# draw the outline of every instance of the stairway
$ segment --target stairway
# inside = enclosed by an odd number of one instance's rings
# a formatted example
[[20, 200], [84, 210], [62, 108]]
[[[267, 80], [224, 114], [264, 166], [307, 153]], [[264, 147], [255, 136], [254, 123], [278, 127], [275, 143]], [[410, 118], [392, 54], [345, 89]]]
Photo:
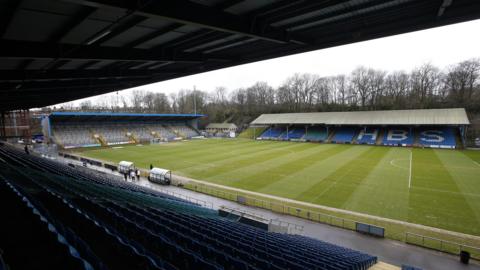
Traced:
[[93, 134], [92, 137], [99, 142], [101, 146], [108, 146], [108, 144], [106, 140], [104, 139], [102, 135], [98, 134]]
[[129, 141], [134, 141], [134, 143], [139, 144], [137, 143], [141, 143], [140, 142], [136, 136], [135, 136], [133, 132], [129, 132], [127, 129], [123, 129], [124, 132], [126, 137], [129, 138]]
[[383, 128], [379, 128], [379, 129], [376, 140], [375, 144], [378, 145], [382, 145], [384, 135], [385, 131], [385, 129]]
[[172, 133], [176, 135], [177, 137], [181, 137], [183, 138], [179, 132], [171, 127], [172, 126], [165, 125], [163, 125], [161, 126], [168, 130]]
[[413, 131], [414, 135], [414, 139], [413, 146], [418, 147], [422, 146], [421, 145], [420, 140], [420, 133], [418, 129], [414, 129]]
[[358, 136], [360, 135], [360, 131], [361, 130], [357, 131], [355, 135], [354, 135], [352, 140], [351, 143], [354, 144], [358, 144]]
[[327, 143], [331, 143], [331, 141], [335, 134], [335, 129], [333, 128], [330, 129], [330, 135], [329, 133], [325, 142]]
[[461, 138], [460, 130], [456, 129], [455, 132], [455, 138], [456, 146], [454, 146], [458, 149], [464, 149], [464, 147], [465, 147]]

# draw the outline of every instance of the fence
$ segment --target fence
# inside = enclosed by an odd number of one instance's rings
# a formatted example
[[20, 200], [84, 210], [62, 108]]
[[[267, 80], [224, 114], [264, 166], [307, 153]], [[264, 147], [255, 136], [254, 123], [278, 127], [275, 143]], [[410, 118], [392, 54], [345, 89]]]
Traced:
[[409, 232], [406, 232], [405, 241], [407, 243], [432, 249], [440, 251], [459, 255], [461, 251], [468, 251], [473, 259], [480, 260], [480, 248], [475, 247], [453, 242], [440, 239], [432, 237], [425, 236]]
[[241, 195], [213, 188], [200, 184], [192, 184], [192, 186], [186, 185], [185, 187], [195, 191], [207, 194], [217, 197], [237, 202], [248, 206], [252, 206], [270, 210], [277, 213], [286, 214], [326, 224], [351, 230], [355, 230], [357, 221], [332, 215], [304, 209], [270, 201], [248, 196]]
[[[183, 187], [199, 192], [221, 198], [233, 201], [249, 206], [257, 207], [270, 210], [277, 213], [286, 214], [317, 222], [355, 231], [357, 223], [365, 223], [365, 222], [314, 211], [276, 202], [264, 200], [242, 194], [234, 193], [211, 187], [207, 185], [199, 183], [189, 183]], [[384, 224], [386, 228], [382, 228], [385, 235], [390, 238], [411, 244], [428, 248], [452, 254], [459, 255], [461, 251], [468, 251], [473, 259], [480, 260], [480, 248], [451, 241], [444, 240], [437, 238], [413, 233], [405, 231], [398, 235], [391, 232], [389, 236], [387, 232], [389, 228], [389, 224]]]

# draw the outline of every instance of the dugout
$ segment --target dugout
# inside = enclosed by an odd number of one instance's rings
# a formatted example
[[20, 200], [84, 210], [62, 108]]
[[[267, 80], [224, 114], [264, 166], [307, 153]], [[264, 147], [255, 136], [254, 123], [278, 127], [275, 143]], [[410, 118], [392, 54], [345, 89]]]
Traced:
[[152, 182], [165, 185], [169, 185], [171, 182], [172, 176], [171, 171], [166, 169], [158, 168], [157, 169], [156, 167], [151, 169], [148, 178], [148, 180]]
[[125, 161], [121, 161], [119, 162], [118, 171], [121, 173], [128, 173], [132, 170], [134, 169], [134, 164], [133, 162]]

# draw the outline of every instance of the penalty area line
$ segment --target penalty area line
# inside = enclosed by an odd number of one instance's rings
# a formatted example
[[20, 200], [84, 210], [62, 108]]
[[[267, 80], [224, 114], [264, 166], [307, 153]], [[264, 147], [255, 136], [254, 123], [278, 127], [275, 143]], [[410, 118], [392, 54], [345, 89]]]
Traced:
[[413, 153], [414, 152], [410, 151], [410, 157], [409, 172], [408, 186], [409, 190], [411, 187], [412, 171], [412, 161]]

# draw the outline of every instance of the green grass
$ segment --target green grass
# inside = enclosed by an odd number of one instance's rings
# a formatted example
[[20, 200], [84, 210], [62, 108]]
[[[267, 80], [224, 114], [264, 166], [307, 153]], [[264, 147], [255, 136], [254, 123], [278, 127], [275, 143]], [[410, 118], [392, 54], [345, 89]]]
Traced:
[[[443, 150], [437, 149], [416, 149], [355, 145], [343, 145], [266, 141], [256, 141], [244, 139], [208, 139], [144, 146], [125, 146], [121, 148], [97, 149], [82, 151], [82, 155], [94, 158], [116, 162], [123, 160], [133, 161], [139, 167], [148, 168], [150, 164], [158, 167], [167, 168], [178, 174], [205, 181], [282, 197], [404, 221], [480, 236], [480, 151]], [[409, 188], [410, 157], [412, 157], [412, 176]]]
[[266, 129], [265, 127], [261, 127], [253, 128], [250, 127], [248, 128], [239, 134], [238, 138], [241, 138], [252, 139], [259, 136], [259, 135], [263, 133]]

